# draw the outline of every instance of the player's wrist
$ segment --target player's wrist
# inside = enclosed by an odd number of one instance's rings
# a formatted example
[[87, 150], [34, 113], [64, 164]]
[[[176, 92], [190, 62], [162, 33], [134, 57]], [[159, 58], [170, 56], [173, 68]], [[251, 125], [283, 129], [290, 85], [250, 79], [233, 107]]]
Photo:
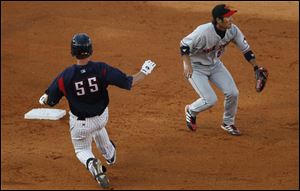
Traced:
[[143, 73], [145, 72], [140, 71], [140, 75], [145, 76], [147, 76], [147, 74]]
[[141, 68], [140, 72], [142, 75], [147, 76], [148, 74], [148, 72], [146, 70], [142, 69]]
[[254, 71], [255, 71], [259, 68], [256, 64], [254, 65], [253, 66]]

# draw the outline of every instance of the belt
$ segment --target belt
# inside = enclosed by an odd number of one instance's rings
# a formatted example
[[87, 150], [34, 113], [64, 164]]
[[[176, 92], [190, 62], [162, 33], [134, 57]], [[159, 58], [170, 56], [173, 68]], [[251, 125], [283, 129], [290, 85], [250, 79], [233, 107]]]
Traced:
[[78, 120], [83, 120], [83, 121], [87, 119], [85, 118], [90, 118], [98, 116], [101, 116], [107, 109], [107, 108], [100, 114], [99, 114], [92, 116], [77, 116], [70, 111], [69, 112], [70, 116], [72, 116], [72, 117], [77, 119]]
[[204, 66], [208, 66], [210, 65], [205, 65], [200, 62], [192, 62], [195, 64]]
[[90, 118], [98, 116], [101, 116], [101, 114], [98, 115], [85, 117], [77, 117], [77, 120], [85, 120], [86, 118]]
[[85, 117], [77, 117], [76, 115], [78, 121], [79, 120], [83, 120], [83, 121], [87, 119], [85, 118], [90, 118], [100, 116], [103, 114], [97, 114], [99, 115]]

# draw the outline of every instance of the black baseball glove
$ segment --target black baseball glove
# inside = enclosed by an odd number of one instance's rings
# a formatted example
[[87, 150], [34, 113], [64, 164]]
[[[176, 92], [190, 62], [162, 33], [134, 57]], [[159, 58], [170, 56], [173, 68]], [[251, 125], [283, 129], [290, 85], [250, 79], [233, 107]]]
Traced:
[[256, 85], [255, 87], [257, 92], [261, 92], [264, 88], [266, 84], [268, 77], [268, 73], [267, 69], [266, 69], [262, 67], [255, 66], [254, 68], [255, 74]]

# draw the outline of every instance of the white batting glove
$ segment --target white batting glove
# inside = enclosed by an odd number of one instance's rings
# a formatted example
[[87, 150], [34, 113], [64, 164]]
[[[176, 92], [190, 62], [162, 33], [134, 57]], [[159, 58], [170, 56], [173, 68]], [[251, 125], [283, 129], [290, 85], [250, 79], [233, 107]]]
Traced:
[[153, 61], [149, 60], [145, 61], [141, 69], [141, 72], [145, 74], [146, 75], [150, 74], [156, 65]]
[[48, 95], [46, 94], [44, 94], [40, 97], [39, 102], [41, 105], [46, 105], [48, 97]]

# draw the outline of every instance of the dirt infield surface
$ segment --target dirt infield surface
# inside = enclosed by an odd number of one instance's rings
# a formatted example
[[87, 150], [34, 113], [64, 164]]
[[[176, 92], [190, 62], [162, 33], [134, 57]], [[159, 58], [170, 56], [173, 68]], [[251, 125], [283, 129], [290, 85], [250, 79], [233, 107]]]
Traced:
[[[299, 189], [299, 30], [299, 2], [230, 2], [239, 11], [234, 17], [234, 21], [244, 34], [256, 55], [258, 64], [267, 68], [270, 74], [266, 89], [260, 94], [256, 93], [254, 86], [254, 71], [237, 48], [231, 43], [222, 59], [225, 65], [231, 73], [239, 89], [239, 102], [236, 124], [244, 135], [237, 137], [230, 136], [219, 127], [222, 121], [224, 95], [213, 85], [219, 100], [214, 107], [200, 114], [197, 119], [197, 132], [190, 132], [185, 125], [184, 106], [199, 98], [183, 75], [183, 69], [179, 52], [179, 41], [199, 25], [210, 21], [210, 11], [217, 2], [30, 2], [1, 2], [1, 189], [99, 189], [98, 185], [76, 157], [72, 145], [69, 132], [68, 115], [59, 121], [35, 120], [24, 120], [24, 114], [33, 108], [39, 107], [38, 100], [52, 80], [65, 68], [75, 62], [70, 55], [70, 41], [73, 34], [79, 32], [87, 32], [94, 42], [93, 60], [105, 61], [129, 74], [136, 73], [145, 60], [152, 59], [158, 64], [153, 73], [129, 92], [110, 86], [110, 116], [107, 128], [110, 137], [117, 144], [117, 165], [108, 168], [108, 173], [113, 189]], [[65, 98], [54, 108], [69, 109]], [[93, 144], [96, 156], [104, 160]]]

